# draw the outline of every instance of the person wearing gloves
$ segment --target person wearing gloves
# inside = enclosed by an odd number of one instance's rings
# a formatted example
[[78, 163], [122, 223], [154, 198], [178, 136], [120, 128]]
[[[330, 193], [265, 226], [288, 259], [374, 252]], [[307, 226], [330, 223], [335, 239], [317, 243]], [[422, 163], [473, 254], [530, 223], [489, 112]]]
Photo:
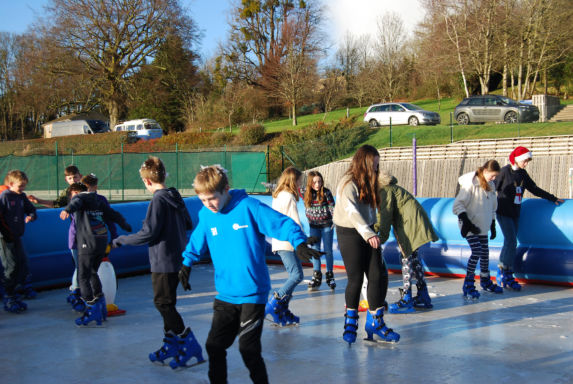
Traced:
[[271, 288], [270, 278], [265, 256], [266, 241], [265, 236], [288, 242], [292, 245], [298, 258], [308, 263], [312, 257], [320, 257], [320, 252], [308, 247], [316, 239], [308, 238], [297, 223], [287, 216], [278, 212], [256, 199], [247, 196], [245, 190], [230, 190], [226, 170], [218, 165], [202, 168], [193, 181], [194, 189], [204, 206], [198, 213], [199, 220], [183, 253], [183, 265], [178, 276], [185, 290], [190, 288], [189, 281], [192, 264], [200, 260], [200, 256], [209, 251], [215, 272], [215, 286], [217, 293], [214, 301], [212, 322], [205, 346], [209, 357], [208, 377], [211, 383], [227, 383], [227, 368], [226, 351], [238, 336], [239, 351], [254, 383], [268, 383], [268, 376], [262, 354], [261, 338], [265, 313], [265, 307]]
[[526, 190], [539, 197], [550, 201], [559, 206], [564, 201], [537, 186], [525, 169], [532, 159], [532, 153], [526, 147], [515, 147], [509, 156], [510, 163], [502, 168], [496, 182], [496, 186], [498, 206], [496, 217], [504, 237], [504, 241], [500, 255], [497, 278], [499, 283], [504, 287], [519, 291], [522, 286], [514, 279], [513, 272], [516, 255], [518, 226], [523, 195]]
[[475, 171], [462, 175], [458, 180], [460, 188], [453, 205], [453, 213], [458, 216], [461, 234], [467, 241], [471, 249], [471, 254], [467, 264], [466, 275], [462, 289], [464, 298], [479, 299], [480, 293], [476, 290], [474, 281], [475, 271], [478, 261], [480, 262], [480, 286], [486, 291], [497, 293], [502, 293], [503, 289], [491, 281], [489, 270], [489, 260], [488, 231], [491, 231], [491, 239], [496, 238], [495, 219], [495, 214], [497, 207], [497, 201], [494, 182], [500, 171], [499, 163], [495, 160], [489, 160]]

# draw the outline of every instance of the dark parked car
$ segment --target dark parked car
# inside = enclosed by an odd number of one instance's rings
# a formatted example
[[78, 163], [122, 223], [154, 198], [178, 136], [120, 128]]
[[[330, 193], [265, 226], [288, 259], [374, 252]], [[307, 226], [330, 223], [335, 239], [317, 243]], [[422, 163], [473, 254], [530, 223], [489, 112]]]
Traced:
[[508, 123], [523, 122], [531, 122], [539, 120], [539, 111], [537, 107], [533, 105], [519, 103], [507, 97], [496, 95], [481, 95], [479, 96], [473, 96], [466, 98], [455, 108], [454, 115], [457, 122], [461, 125], [480, 122], [504, 122]]

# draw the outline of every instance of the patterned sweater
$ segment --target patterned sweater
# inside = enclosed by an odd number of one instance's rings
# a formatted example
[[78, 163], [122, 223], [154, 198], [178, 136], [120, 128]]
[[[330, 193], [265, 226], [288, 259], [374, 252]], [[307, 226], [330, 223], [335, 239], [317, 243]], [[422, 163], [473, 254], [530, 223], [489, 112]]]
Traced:
[[322, 202], [317, 200], [317, 192], [313, 189], [311, 190], [312, 196], [312, 201], [308, 207], [305, 207], [305, 212], [311, 227], [322, 228], [332, 226], [333, 222], [332, 220], [335, 204], [334, 199], [330, 190], [324, 187], [324, 199]]

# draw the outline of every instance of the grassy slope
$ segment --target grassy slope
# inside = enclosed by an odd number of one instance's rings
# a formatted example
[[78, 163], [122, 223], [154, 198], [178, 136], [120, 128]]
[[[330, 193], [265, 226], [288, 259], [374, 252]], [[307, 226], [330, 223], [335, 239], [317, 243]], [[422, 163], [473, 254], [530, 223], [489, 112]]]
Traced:
[[[392, 126], [392, 146], [410, 146], [415, 133], [418, 145], [429, 145], [446, 144], [452, 142], [452, 130], [453, 132], [453, 141], [479, 139], [536, 136], [566, 135], [573, 134], [573, 122], [548, 123], [488, 124], [460, 126], [455, 123], [450, 128], [450, 117], [460, 100], [450, 98], [440, 100], [422, 100], [414, 101], [415, 104], [427, 110], [439, 112], [441, 116], [442, 124], [435, 126], [420, 126], [416, 127], [404, 126]], [[326, 114], [306, 115], [299, 118], [297, 127], [293, 127], [290, 119], [277, 120], [264, 124], [268, 132], [277, 132], [289, 129], [301, 129], [318, 121], [333, 122], [338, 120], [346, 115], [346, 109], [340, 109]], [[381, 127], [371, 135], [366, 143], [373, 145], [379, 148], [390, 146], [390, 127]], [[366, 125], [362, 121], [362, 117], [367, 107], [349, 109], [350, 116], [355, 116], [357, 125]]]

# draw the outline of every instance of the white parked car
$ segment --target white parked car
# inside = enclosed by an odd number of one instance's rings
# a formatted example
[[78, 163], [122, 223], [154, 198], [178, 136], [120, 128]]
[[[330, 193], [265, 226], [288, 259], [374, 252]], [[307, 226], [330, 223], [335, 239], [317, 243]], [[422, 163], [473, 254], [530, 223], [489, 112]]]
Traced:
[[411, 103], [397, 103], [392, 103], [374, 104], [368, 108], [364, 115], [364, 122], [368, 123], [370, 127], [375, 127], [383, 125], [397, 125], [403, 125], [407, 124], [412, 126], [423, 125], [435, 125], [440, 123], [441, 119], [439, 114], [435, 112], [427, 111]]
[[163, 136], [163, 131], [161, 127], [158, 122], [152, 119], [140, 119], [134, 120], [126, 121], [122, 123], [115, 126], [113, 131], [128, 131], [133, 133], [134, 137], [145, 140], [159, 138]]

